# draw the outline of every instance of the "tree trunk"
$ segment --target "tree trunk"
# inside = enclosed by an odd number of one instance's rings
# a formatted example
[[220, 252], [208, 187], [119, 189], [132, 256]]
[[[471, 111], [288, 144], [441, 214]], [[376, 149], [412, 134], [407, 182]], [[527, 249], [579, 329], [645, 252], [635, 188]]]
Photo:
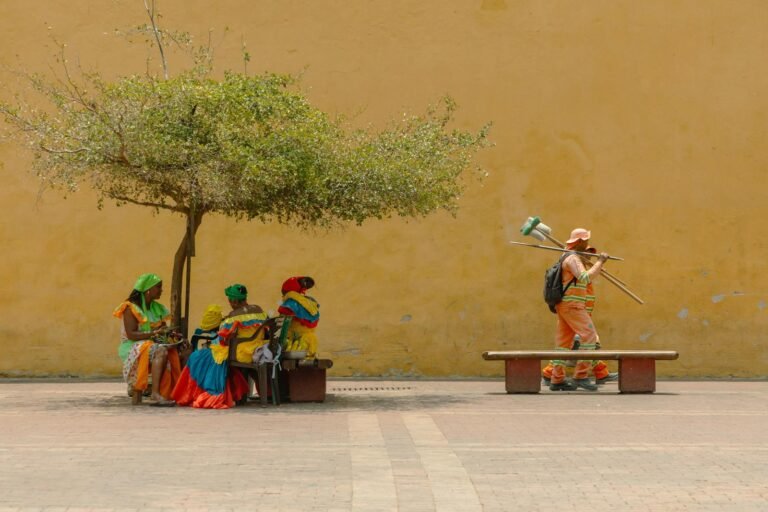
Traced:
[[[191, 246], [189, 243], [190, 230], [187, 228], [184, 236], [175, 254], [171, 284], [171, 295], [170, 306], [172, 317], [172, 326], [178, 326], [185, 327], [184, 325], [189, 319], [182, 319], [182, 289], [185, 266], [188, 260], [188, 251]], [[193, 228], [191, 233], [192, 241], [202, 221], [203, 213], [196, 213], [192, 219], [192, 213], [187, 214], [187, 227], [191, 223]], [[189, 334], [184, 332], [185, 335]]]

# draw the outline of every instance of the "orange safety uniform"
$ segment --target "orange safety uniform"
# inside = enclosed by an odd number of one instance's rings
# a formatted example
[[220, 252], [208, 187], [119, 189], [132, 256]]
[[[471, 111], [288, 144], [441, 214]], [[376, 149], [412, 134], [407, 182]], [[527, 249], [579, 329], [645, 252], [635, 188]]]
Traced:
[[[591, 280], [579, 256], [572, 254], [564, 259], [562, 265], [562, 275], [563, 287], [574, 281], [565, 292], [562, 302], [556, 306], [558, 321], [556, 339], [556, 350], [572, 350], [573, 340], [577, 333], [581, 338], [579, 350], [595, 350], [599, 341], [599, 337], [591, 316], [595, 301], [595, 297]], [[574, 369], [574, 379], [586, 379], [591, 368], [597, 379], [603, 378], [608, 375], [608, 369], [604, 362], [598, 360], [594, 365], [589, 361], [578, 360]], [[564, 360], [552, 360], [542, 373], [545, 378], [550, 378], [552, 384], [562, 383], [566, 377]]]

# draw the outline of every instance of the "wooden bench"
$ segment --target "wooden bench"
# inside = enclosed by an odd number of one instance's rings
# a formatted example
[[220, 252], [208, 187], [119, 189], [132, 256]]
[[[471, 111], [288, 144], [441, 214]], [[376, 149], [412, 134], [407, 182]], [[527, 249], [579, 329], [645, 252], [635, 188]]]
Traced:
[[326, 370], [334, 365], [331, 359], [316, 359], [288, 360], [284, 359], [280, 362], [282, 367], [280, 381], [282, 387], [281, 392], [286, 400], [293, 402], [324, 402], [326, 395]]
[[[263, 363], [243, 363], [236, 360], [236, 347], [240, 343], [254, 339], [265, 330], [271, 352], [278, 355], [278, 347], [285, 346], [286, 333], [292, 317], [278, 317], [269, 319], [261, 325], [254, 335], [247, 339], [239, 340], [234, 335], [230, 342], [228, 363], [231, 368], [237, 368], [257, 383], [259, 396], [262, 407], [266, 407], [270, 394], [274, 405], [280, 405], [281, 401], [300, 402], [324, 402], [326, 395], [326, 370], [334, 365], [331, 359], [305, 359], [297, 360], [280, 358], [279, 362]], [[241, 402], [248, 401], [246, 396]], [[274, 369], [279, 367], [279, 372]]]
[[[281, 377], [280, 375], [281, 394], [284, 400], [292, 402], [321, 402], [325, 401], [327, 384], [325, 371], [333, 366], [333, 361], [329, 359], [302, 359], [298, 360], [281, 358]], [[282, 316], [280, 323], [280, 332], [279, 341], [281, 346], [286, 346], [286, 335], [293, 318], [289, 316]]]
[[676, 351], [614, 350], [570, 351], [487, 351], [483, 353], [483, 359], [491, 361], [501, 360], [505, 362], [505, 383], [507, 393], [538, 393], [541, 388], [541, 360], [619, 360], [619, 392], [624, 393], [653, 393], [656, 389], [656, 379], [655, 364], [656, 360], [676, 360], [679, 356]]

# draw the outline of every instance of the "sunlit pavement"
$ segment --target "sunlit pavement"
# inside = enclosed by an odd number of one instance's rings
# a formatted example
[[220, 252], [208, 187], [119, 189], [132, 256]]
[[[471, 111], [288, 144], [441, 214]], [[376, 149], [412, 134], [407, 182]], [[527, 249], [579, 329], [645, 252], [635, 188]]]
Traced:
[[655, 395], [619, 395], [616, 384], [606, 384], [599, 392], [543, 393], [536, 395], [506, 395], [502, 379], [481, 381], [432, 381], [330, 380], [327, 402], [262, 408], [255, 402], [226, 412], [131, 405], [122, 382], [0, 381], [0, 512], [31, 510], [237, 510], [304, 511], [309, 510], [514, 511], [768, 511], [768, 382], [660, 382]]

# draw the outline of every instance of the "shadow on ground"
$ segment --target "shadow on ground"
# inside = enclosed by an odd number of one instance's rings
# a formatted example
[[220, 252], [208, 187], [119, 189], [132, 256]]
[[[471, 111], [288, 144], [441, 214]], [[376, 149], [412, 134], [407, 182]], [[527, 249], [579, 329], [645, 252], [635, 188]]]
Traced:
[[[258, 401], [250, 401], [245, 405], [235, 407], [229, 412], [239, 414], [305, 414], [309, 412], [326, 413], [360, 411], [420, 411], [473, 402], [471, 396], [458, 396], [447, 394], [419, 394], [385, 391], [375, 391], [349, 393], [339, 392], [327, 394], [325, 403], [284, 403], [278, 407], [270, 404], [263, 408]], [[11, 405], [16, 409], [45, 412], [60, 412], [76, 410], [87, 411], [102, 411], [106, 413], [133, 409], [136, 413], [155, 414], [194, 409], [184, 407], [152, 407], [146, 402], [138, 406], [131, 405], [130, 399], [127, 395], [95, 396], [61, 396], [51, 395], [42, 400], [30, 401], [21, 399]]]

